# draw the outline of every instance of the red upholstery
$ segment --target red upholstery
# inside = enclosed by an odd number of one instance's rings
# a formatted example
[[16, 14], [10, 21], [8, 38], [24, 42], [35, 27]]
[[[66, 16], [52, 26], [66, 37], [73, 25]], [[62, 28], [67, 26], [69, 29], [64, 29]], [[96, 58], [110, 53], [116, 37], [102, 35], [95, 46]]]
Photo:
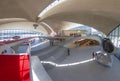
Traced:
[[29, 55], [0, 55], [0, 81], [30, 81], [30, 62]]

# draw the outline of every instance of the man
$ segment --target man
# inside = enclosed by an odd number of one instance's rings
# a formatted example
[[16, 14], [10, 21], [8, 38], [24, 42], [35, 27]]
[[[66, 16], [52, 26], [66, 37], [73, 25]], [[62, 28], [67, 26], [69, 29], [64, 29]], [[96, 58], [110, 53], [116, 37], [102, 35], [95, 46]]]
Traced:
[[68, 57], [70, 55], [70, 51], [68, 47]]

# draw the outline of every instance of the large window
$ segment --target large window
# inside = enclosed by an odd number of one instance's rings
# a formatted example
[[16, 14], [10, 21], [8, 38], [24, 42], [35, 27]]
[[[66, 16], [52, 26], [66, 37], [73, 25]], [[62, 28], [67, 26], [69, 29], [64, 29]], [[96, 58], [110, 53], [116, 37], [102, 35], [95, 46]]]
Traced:
[[116, 27], [113, 31], [108, 34], [108, 36], [116, 47], [120, 47], [120, 25]]
[[34, 36], [43, 36], [45, 34], [38, 32], [31, 31], [21, 30], [1, 30], [0, 33], [0, 41], [7, 40], [12, 40], [14, 38], [12, 37], [19, 36], [21, 38], [29, 37]]
[[116, 47], [118, 48], [118, 53], [114, 56], [117, 56], [120, 60], [120, 25], [118, 26], [109, 33], [108, 36]]
[[87, 26], [83, 25], [84, 26], [80, 26], [68, 29], [69, 30], [73, 30], [79, 33], [81, 31], [82, 32], [83, 30], [83, 33], [81, 34], [90, 35], [97, 35], [103, 37], [107, 36], [101, 32], [97, 30], [92, 27]]

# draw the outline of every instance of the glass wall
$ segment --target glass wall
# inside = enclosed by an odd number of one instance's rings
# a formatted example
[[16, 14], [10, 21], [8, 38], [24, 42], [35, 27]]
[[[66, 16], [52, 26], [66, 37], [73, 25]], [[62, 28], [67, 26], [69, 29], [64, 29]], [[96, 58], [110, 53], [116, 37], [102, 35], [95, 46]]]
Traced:
[[120, 25], [116, 27], [113, 31], [108, 34], [108, 36], [111, 40], [115, 46], [120, 48]]
[[46, 35], [40, 32], [29, 31], [23, 30], [1, 30], [0, 33], [0, 41], [7, 40], [14, 40], [12, 39], [16, 36], [20, 38], [30, 37], [37, 36], [42, 36]]
[[83, 25], [84, 26], [80, 26], [68, 29], [69, 31], [73, 30], [77, 32], [77, 33], [82, 32], [80, 33], [86, 36], [87, 35], [97, 35], [102, 37], [106, 37], [106, 35], [101, 32], [97, 30], [92, 27], [87, 26]]
[[111, 40], [115, 47], [116, 46], [118, 49], [117, 54], [115, 55], [119, 60], [120, 58], [120, 25], [118, 26], [109, 33], [108, 36]]

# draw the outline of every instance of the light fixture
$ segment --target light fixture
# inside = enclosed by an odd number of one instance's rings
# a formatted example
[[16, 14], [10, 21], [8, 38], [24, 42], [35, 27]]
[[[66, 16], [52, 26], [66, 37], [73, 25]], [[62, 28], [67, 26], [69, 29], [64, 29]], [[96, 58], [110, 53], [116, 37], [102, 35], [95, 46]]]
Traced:
[[33, 25], [34, 29], [37, 29], [38, 25], [39, 24], [35, 23]]

